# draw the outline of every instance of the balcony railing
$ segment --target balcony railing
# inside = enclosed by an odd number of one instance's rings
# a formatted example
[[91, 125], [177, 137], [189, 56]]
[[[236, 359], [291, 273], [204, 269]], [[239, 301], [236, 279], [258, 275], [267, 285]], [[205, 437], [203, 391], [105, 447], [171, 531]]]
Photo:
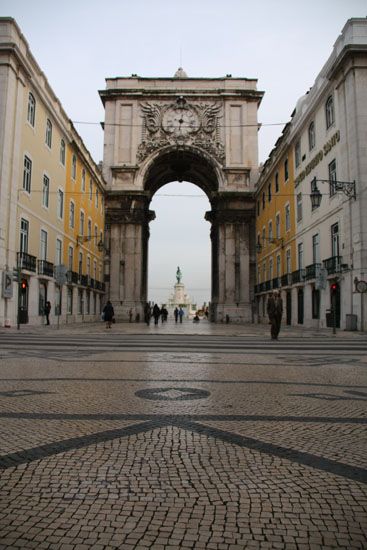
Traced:
[[329, 258], [324, 260], [323, 261], [324, 268], [327, 270], [328, 275], [332, 274], [339, 273], [341, 269], [341, 260], [342, 260], [341, 256], [333, 256]]
[[291, 276], [292, 282], [292, 284], [296, 284], [304, 281], [305, 279], [306, 274], [305, 269], [299, 269], [299, 270], [292, 272]]
[[88, 286], [88, 279], [89, 279], [87, 275], [80, 275], [79, 277], [80, 281], [80, 285], [85, 286], [85, 287]]
[[90, 288], [95, 288], [95, 280], [94, 278], [90, 278], [89, 280], [89, 284]]
[[316, 263], [306, 266], [306, 280], [315, 279], [318, 275], [320, 270], [321, 264], [319, 263]]
[[285, 273], [287, 274], [282, 275], [281, 280], [281, 286], [289, 286], [291, 283], [291, 274], [289, 273]]
[[104, 287], [105, 287], [104, 283], [101, 282], [97, 280], [95, 280], [95, 289], [98, 290], [104, 291]]
[[45, 260], [38, 260], [38, 274], [40, 275], [44, 275], [49, 277], [53, 277], [54, 275], [54, 264]]
[[24, 252], [18, 252], [17, 255], [17, 267], [27, 271], [36, 272], [36, 261], [37, 261], [36, 257]]
[[275, 289], [279, 288], [280, 286], [280, 278], [278, 277], [272, 279], [272, 288]]
[[79, 275], [77, 272], [71, 271], [69, 270], [67, 273], [68, 284], [79, 284]]
[[265, 290], [267, 291], [271, 290], [271, 280], [267, 280], [265, 283]]

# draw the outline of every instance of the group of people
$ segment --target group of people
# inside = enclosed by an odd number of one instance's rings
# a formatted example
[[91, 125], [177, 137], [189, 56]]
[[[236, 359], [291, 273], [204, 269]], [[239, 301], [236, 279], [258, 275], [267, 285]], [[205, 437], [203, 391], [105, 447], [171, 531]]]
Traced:
[[161, 318], [161, 322], [163, 323], [167, 321], [168, 317], [168, 310], [163, 305], [161, 309], [156, 303], [153, 307], [147, 302], [144, 309], [144, 318], [147, 325], [148, 325], [149, 327], [151, 318], [153, 317], [155, 326], [156, 325], [158, 325], [159, 321], [160, 316]]
[[176, 323], [177, 323], [179, 318], [179, 322], [182, 323], [183, 318], [184, 314], [184, 309], [183, 311], [182, 307], [178, 308], [176, 307], [174, 311], [175, 324]]

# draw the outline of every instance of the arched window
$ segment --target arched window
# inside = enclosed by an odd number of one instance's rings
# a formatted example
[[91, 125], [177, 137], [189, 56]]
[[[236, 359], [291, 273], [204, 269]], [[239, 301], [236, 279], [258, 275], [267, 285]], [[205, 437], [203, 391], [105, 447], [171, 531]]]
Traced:
[[328, 128], [332, 125], [333, 125], [335, 120], [334, 109], [333, 97], [329, 96], [326, 102], [325, 107], [326, 123], [326, 127]]
[[73, 154], [72, 159], [71, 173], [72, 179], [76, 180], [76, 175], [77, 161], [76, 156], [77, 155]]
[[48, 147], [51, 148], [52, 142], [52, 124], [50, 120], [48, 119], [47, 118], [46, 125], [46, 131], [45, 142]]
[[309, 150], [311, 151], [315, 146], [316, 142], [315, 129], [315, 125], [313, 121], [309, 124], [308, 132]]
[[65, 157], [66, 151], [65, 142], [62, 138], [60, 144], [60, 161], [63, 166], [65, 166]]
[[28, 104], [27, 119], [33, 128], [35, 124], [35, 118], [36, 102], [34, 97], [32, 93], [30, 91], [28, 99]]

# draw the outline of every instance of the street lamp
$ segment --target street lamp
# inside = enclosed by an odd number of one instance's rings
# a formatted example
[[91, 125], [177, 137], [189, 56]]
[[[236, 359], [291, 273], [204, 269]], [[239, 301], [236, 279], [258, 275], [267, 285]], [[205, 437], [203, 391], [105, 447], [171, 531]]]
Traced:
[[[99, 237], [95, 236], [88, 236], [78, 235], [77, 238], [77, 246], [85, 242], [88, 242], [92, 240], [92, 239], [96, 239]], [[105, 249], [104, 243], [103, 242], [101, 238], [97, 244], [97, 247], [99, 252], [103, 252]]]
[[322, 195], [320, 191], [317, 186], [317, 183], [329, 183], [330, 187], [336, 192], [342, 192], [349, 198], [354, 198], [356, 201], [356, 188], [355, 181], [351, 182], [341, 181], [335, 180], [315, 179], [313, 188], [310, 196], [312, 207], [312, 209], [318, 208], [321, 205]]

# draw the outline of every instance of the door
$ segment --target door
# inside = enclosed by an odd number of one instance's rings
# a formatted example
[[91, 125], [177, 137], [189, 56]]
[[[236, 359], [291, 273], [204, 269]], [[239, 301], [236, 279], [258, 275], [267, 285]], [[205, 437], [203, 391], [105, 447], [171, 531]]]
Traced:
[[298, 305], [297, 303], [298, 309], [298, 324], [303, 324], [304, 320], [304, 293], [303, 288], [299, 288], [298, 290], [297, 299]]
[[291, 316], [292, 306], [291, 291], [287, 291], [286, 294], [286, 323], [287, 325], [291, 325], [291, 321], [292, 315]]

